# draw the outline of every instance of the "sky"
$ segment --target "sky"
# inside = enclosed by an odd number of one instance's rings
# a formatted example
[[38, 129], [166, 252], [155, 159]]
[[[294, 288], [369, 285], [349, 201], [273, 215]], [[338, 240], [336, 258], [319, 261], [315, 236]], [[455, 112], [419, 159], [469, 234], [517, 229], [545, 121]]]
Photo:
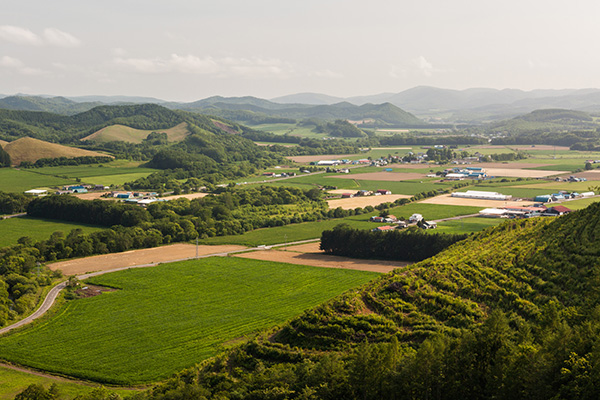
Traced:
[[193, 101], [215, 95], [272, 98], [294, 93], [313, 92], [342, 97], [398, 92], [421, 85], [452, 89], [480, 87], [531, 90], [535, 89], [600, 88], [600, 53], [597, 49], [597, 40], [600, 36], [600, 2], [592, 0], [561, 1], [519, 0], [488, 1], [474, 0], [342, 0], [221, 0], [217, 1], [165, 0], [112, 0], [92, 1], [70, 0], [22, 0], [4, 2], [0, 16], [0, 94], [9, 95], [18, 93], [68, 96], [99, 95], [147, 96], [172, 101]]

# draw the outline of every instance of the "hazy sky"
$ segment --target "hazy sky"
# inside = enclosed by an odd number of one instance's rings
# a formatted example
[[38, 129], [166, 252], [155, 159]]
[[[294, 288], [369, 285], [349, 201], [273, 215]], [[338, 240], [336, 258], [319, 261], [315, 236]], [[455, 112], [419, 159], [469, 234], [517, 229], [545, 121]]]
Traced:
[[475, 87], [531, 89], [600, 87], [600, 54], [597, 43], [600, 36], [600, 2], [593, 0], [560, 1], [554, 0], [451, 0], [406, 1], [402, 0], [216, 0], [210, 1], [176, 0], [23, 0], [3, 2], [0, 18], [0, 94], [19, 93], [65, 95], [129, 95], [158, 97], [166, 100], [191, 101], [214, 95], [233, 96], [249, 95], [268, 98], [299, 92], [319, 92], [341, 97], [401, 91], [421, 84], [456, 89]]

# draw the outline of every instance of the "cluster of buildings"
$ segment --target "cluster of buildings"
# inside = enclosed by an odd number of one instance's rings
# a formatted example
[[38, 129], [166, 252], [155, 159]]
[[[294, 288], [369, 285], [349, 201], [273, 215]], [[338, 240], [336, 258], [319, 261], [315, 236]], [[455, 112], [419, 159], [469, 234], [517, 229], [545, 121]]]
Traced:
[[558, 193], [539, 195], [534, 198], [534, 201], [543, 203], [558, 202], [563, 200], [567, 200], [581, 198], [591, 197], [595, 195], [595, 193], [591, 191], [581, 193], [573, 192], [570, 193], [566, 191], [559, 191]]
[[487, 208], [479, 212], [480, 217], [499, 218], [527, 218], [545, 216], [558, 216], [570, 213], [572, 210], [564, 206], [560, 205], [552, 207], [546, 207], [545, 205], [537, 203], [531, 206], [510, 206], [495, 208]]
[[460, 168], [456, 168], [448, 169], [444, 170], [443, 175], [445, 180], [454, 180], [475, 179], [479, 179], [481, 180], [494, 178], [489, 176], [488, 176], [485, 169], [480, 167], [472, 167]]
[[[274, 178], [281, 177], [291, 177], [296, 176], [296, 173], [294, 172], [283, 172], [278, 174], [274, 172], [266, 172], [262, 174], [262, 175], [266, 177], [270, 177]], [[310, 173], [310, 171], [301, 171], [305, 173]]]
[[587, 181], [587, 178], [583, 177], [577, 177], [572, 175], [567, 178], [563, 178], [559, 177], [555, 178], [555, 181], [560, 182], [562, 181], [567, 182], [583, 182]]
[[414, 225], [421, 222], [421, 229], [433, 229], [437, 228], [437, 224], [435, 222], [431, 222], [425, 221], [421, 214], [414, 214], [409, 218], [408, 223], [403, 220], [399, 220], [395, 215], [389, 215], [385, 217], [379, 216], [374, 216], [370, 218], [370, 222], [383, 223], [391, 223], [395, 225], [388, 225], [376, 227], [371, 230], [376, 231], [383, 232], [398, 229], [406, 228], [410, 224]]
[[360, 197], [369, 196], [388, 195], [393, 193], [389, 190], [385, 189], [379, 189], [375, 191], [359, 190], [358, 192], [352, 193], [353, 192], [344, 193], [340, 196], [343, 198], [347, 198]]

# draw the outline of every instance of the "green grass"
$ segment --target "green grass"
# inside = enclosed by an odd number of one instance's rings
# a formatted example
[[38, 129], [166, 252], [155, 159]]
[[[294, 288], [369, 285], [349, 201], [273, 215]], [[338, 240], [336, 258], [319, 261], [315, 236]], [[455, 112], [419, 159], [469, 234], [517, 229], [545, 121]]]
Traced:
[[459, 234], [477, 232], [493, 226], [496, 226], [506, 221], [506, 219], [496, 218], [491, 218], [471, 217], [469, 218], [465, 218], [458, 220], [443, 221], [438, 223], [438, 228], [434, 230], [428, 230], [428, 232], [435, 233], [446, 233]]
[[[88, 384], [68, 381], [63, 379], [40, 376], [30, 373], [19, 371], [4, 367], [0, 367], [0, 400], [7, 400], [12, 399], [20, 392], [32, 384], [42, 384], [47, 390], [52, 384], [56, 384], [59, 390], [60, 399], [67, 398], [71, 399], [77, 396], [86, 394], [92, 391], [97, 385]], [[117, 393], [123, 396], [136, 392], [129, 389], [115, 388], [110, 387], [109, 390]]]
[[31, 238], [35, 241], [44, 240], [48, 239], [52, 233], [59, 231], [64, 232], [65, 236], [72, 230], [79, 228], [85, 233], [89, 233], [101, 230], [105, 228], [89, 225], [65, 222], [54, 220], [33, 218], [29, 217], [19, 217], [0, 220], [0, 247], [8, 246], [16, 244], [18, 239], [22, 237], [27, 236]]
[[0, 338], [0, 358], [35, 368], [87, 379], [122, 384], [142, 383], [160, 380], [216, 354], [225, 343], [279, 324], [347, 290], [375, 278], [378, 274], [369, 272], [311, 267], [228, 257], [215, 257], [206, 259], [159, 265], [153, 268], [133, 269], [107, 274], [93, 279], [94, 283], [121, 289], [95, 297], [67, 302], [54, 316], [33, 326]]
[[34, 172], [34, 169], [30, 170], [22, 169], [20, 170], [12, 168], [0, 168], [0, 191], [9, 192], [24, 192], [24, 191], [36, 188], [46, 188], [54, 186], [59, 186], [71, 184], [76, 184], [75, 180], [61, 178], [39, 174]]
[[[600, 197], [594, 197], [590, 198], [586, 198], [577, 200], [568, 201], [560, 203], [560, 205], [563, 205], [572, 210], [577, 210], [582, 209], [588, 206], [593, 203], [600, 201]], [[546, 206], [550, 207], [554, 205], [558, 205], [555, 203], [547, 203]]]

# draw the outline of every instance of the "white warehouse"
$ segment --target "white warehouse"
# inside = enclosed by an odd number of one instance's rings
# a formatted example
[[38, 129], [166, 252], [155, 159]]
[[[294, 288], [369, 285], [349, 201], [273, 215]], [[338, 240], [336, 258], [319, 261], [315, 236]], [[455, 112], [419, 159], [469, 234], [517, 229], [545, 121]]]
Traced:
[[455, 192], [450, 196], [454, 197], [474, 199], [497, 200], [504, 201], [513, 199], [511, 195], [504, 195], [500, 193], [495, 192], [479, 191], [469, 190], [465, 192]]

